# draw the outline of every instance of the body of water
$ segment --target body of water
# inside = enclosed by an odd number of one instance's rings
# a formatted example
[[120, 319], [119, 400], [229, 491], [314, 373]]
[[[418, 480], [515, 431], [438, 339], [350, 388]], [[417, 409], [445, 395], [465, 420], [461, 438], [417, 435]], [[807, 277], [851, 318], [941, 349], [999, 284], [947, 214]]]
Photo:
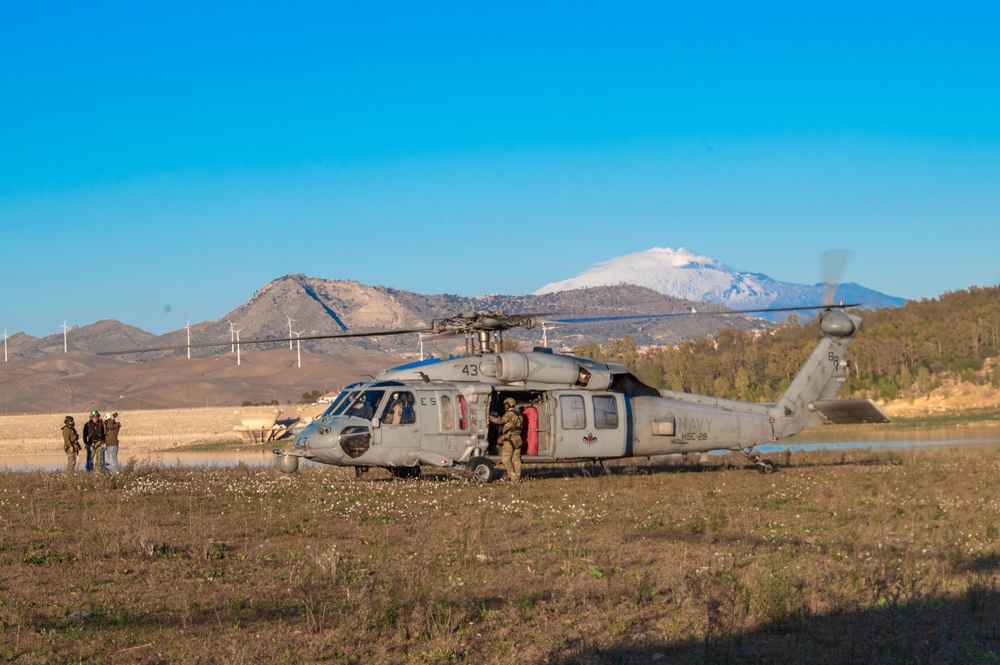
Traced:
[[[873, 428], [845, 434], [846, 430], [837, 428], [819, 428], [783, 440], [775, 444], [758, 446], [756, 450], [763, 454], [792, 450], [810, 450], [860, 448], [889, 448], [908, 449], [934, 447], [991, 446], [1000, 447], [1000, 427], [988, 426], [955, 426], [935, 429], [903, 430]], [[237, 449], [208, 451], [192, 451], [176, 450], [130, 455], [126, 449], [119, 454], [119, 463], [124, 466], [132, 458], [138, 463], [184, 466], [231, 466], [240, 463], [251, 465], [268, 465], [276, 463], [276, 457], [271, 451], [273, 447], [249, 447]], [[64, 453], [57, 454], [10, 456], [0, 458], [0, 469], [17, 470], [61, 470], [65, 468], [66, 460]], [[76, 469], [83, 470], [86, 454], [81, 453]]]
[[[275, 463], [276, 457], [272, 452], [272, 447], [255, 447], [225, 450], [201, 451], [176, 450], [130, 455], [126, 449], [119, 453], [119, 465], [124, 466], [131, 460], [141, 463], [175, 466], [231, 466], [241, 463], [249, 465], [266, 465]], [[0, 457], [0, 469], [15, 470], [64, 470], [66, 466], [66, 457], [64, 453], [57, 454], [10, 456]], [[86, 453], [81, 450], [76, 468], [79, 472], [84, 470]]]
[[1000, 426], [968, 426], [962, 425], [940, 428], [904, 430], [874, 427], [846, 436], [845, 430], [834, 427], [828, 428], [816, 428], [782, 440], [772, 445], [757, 446], [757, 451], [764, 453], [788, 450], [808, 450], [854, 448], [911, 448], [986, 445], [1000, 446]]

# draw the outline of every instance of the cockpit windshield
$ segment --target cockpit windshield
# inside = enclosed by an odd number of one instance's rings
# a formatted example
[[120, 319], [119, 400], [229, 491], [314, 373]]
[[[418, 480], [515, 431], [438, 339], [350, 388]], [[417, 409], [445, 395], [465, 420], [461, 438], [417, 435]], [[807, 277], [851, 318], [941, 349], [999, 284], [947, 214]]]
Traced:
[[340, 393], [323, 413], [321, 417], [340, 415], [353, 400], [360, 391], [346, 389]]
[[339, 416], [355, 416], [368, 420], [372, 419], [384, 396], [386, 391], [381, 389], [375, 389], [363, 390], [356, 388], [342, 391], [324, 413], [322, 417]]

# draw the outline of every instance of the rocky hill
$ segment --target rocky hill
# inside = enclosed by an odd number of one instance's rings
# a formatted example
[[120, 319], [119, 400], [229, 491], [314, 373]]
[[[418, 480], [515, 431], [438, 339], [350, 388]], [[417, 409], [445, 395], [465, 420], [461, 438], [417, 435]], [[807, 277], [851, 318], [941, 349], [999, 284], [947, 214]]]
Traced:
[[[237, 333], [241, 340], [289, 338], [289, 331], [304, 336], [363, 331], [421, 328], [433, 321], [472, 311], [493, 311], [546, 314], [553, 319], [671, 313], [725, 311], [724, 307], [669, 297], [643, 287], [628, 285], [587, 288], [542, 295], [465, 297], [447, 294], [427, 295], [354, 282], [317, 279], [298, 274], [282, 277], [263, 286], [246, 302], [216, 321], [191, 324], [191, 357], [217, 357], [230, 352]], [[548, 338], [565, 347], [588, 341], [604, 342], [625, 335], [633, 335], [640, 344], [663, 344], [710, 333], [724, 325], [748, 329], [765, 326], [760, 320], [733, 314], [639, 321], [631, 320], [553, 326]], [[110, 319], [70, 330], [65, 338], [68, 349], [93, 353], [187, 345], [188, 330], [182, 328], [159, 337]], [[341, 354], [357, 348], [404, 356], [417, 352], [419, 341], [415, 335], [304, 341], [300, 348], [314, 354]], [[20, 333], [10, 338], [8, 351], [11, 359], [42, 357], [63, 352], [64, 337], [61, 333], [38, 339]], [[188, 353], [186, 349], [122, 356], [124, 362], [143, 362]], [[529, 347], [541, 343], [541, 330], [512, 330], [507, 335]], [[244, 350], [290, 347], [289, 343], [243, 346]], [[463, 342], [452, 339], [442, 353], [460, 348]]]
[[[333, 390], [419, 356], [422, 341], [416, 334], [307, 341], [299, 347], [286, 341], [241, 346], [238, 360], [231, 343], [238, 333], [240, 340], [288, 338], [290, 329], [301, 336], [427, 327], [432, 321], [471, 311], [501, 311], [507, 313], [545, 313], [554, 319], [649, 314], [725, 311], [721, 306], [680, 300], [637, 286], [595, 287], [539, 296], [486, 296], [426, 295], [345, 281], [324, 280], [291, 274], [266, 284], [247, 301], [217, 321], [191, 324], [191, 358], [187, 358], [187, 328], [158, 336], [110, 319], [40, 339], [20, 333], [8, 338], [8, 361], [0, 369], [0, 397], [4, 413], [86, 412], [93, 408], [126, 410], [230, 405], [276, 401], [282, 404], [299, 401], [304, 392]], [[662, 344], [713, 332], [723, 325], [751, 329], [766, 324], [746, 316], [721, 314], [642, 321], [631, 320], [546, 326], [548, 345], [563, 349], [589, 341], [602, 343], [631, 334], [642, 344]], [[463, 351], [465, 338], [447, 337], [422, 339], [426, 355], [447, 355]], [[507, 336], [526, 348], [541, 344], [543, 330], [510, 330]], [[163, 347], [183, 348], [127, 355], [97, 355], [106, 352]]]

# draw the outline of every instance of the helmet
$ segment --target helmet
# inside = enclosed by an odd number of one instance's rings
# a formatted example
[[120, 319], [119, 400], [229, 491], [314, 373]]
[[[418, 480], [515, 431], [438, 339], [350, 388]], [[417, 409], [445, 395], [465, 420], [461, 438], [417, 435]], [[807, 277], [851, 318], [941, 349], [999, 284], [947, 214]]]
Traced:
[[508, 397], [503, 400], [503, 405], [506, 407], [513, 407], [516, 403], [515, 399], [512, 397]]
[[93, 410], [90, 414], [93, 418], [93, 416], [98, 416], [100, 415], [98, 411], [97, 410]]
[[74, 422], [74, 418], [71, 416], [67, 415], [64, 420], [65, 423], [72, 423]]

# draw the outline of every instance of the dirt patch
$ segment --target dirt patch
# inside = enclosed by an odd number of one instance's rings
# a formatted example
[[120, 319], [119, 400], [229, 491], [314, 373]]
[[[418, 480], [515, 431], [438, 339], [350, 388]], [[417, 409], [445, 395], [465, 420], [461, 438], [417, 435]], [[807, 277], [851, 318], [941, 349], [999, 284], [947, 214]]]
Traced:
[[955, 379], [949, 379], [928, 394], [898, 399], [884, 404], [883, 408], [890, 417], [915, 418], [989, 411], [1000, 411], [1000, 389], [988, 384], [976, 384]]

